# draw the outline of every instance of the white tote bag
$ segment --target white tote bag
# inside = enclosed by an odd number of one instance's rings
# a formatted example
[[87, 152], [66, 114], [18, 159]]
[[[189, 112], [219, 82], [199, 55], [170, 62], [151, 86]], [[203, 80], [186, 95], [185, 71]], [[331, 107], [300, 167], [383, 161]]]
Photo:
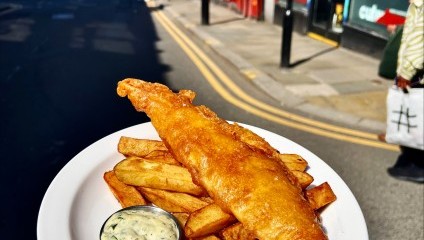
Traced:
[[424, 150], [424, 139], [423, 116], [424, 108], [423, 104], [424, 100], [424, 88], [414, 88], [408, 89], [408, 93], [404, 93], [402, 89], [392, 85], [388, 92], [387, 101], [387, 118], [386, 141], [390, 143], [409, 147]]

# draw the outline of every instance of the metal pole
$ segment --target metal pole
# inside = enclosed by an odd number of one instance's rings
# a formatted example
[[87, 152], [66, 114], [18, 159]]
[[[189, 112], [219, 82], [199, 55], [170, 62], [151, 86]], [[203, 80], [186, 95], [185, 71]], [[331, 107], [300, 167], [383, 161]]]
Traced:
[[202, 0], [201, 3], [201, 24], [204, 25], [209, 25], [209, 0]]
[[293, 11], [292, 13], [293, 0], [286, 0], [286, 8], [284, 12], [283, 13], [282, 37], [281, 58], [280, 67], [285, 68], [289, 68], [290, 66], [290, 61], [291, 45], [293, 26]]

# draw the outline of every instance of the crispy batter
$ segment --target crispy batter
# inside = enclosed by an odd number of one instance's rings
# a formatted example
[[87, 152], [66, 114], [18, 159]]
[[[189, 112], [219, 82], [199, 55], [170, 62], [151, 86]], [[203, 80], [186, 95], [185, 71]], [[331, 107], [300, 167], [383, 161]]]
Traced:
[[192, 102], [194, 94], [189, 91], [178, 94], [174, 93], [164, 85], [133, 79], [127, 79], [119, 82], [117, 92], [122, 97], [128, 96], [136, 110], [147, 113], [159, 135], [176, 160], [180, 162], [189, 169], [194, 181], [204, 187], [215, 202], [225, 211], [230, 211], [248, 230], [253, 232], [261, 239], [319, 240], [326, 238], [318, 222], [314, 211], [302, 195], [302, 190], [296, 182], [290, 179], [294, 177], [277, 156], [268, 154], [264, 151], [252, 148], [233, 134], [237, 129], [232, 125], [217, 117], [215, 113], [203, 106], [194, 106]]
[[257, 238], [252, 233], [245, 229], [243, 225], [240, 223], [236, 223], [224, 229], [220, 232], [220, 236], [221, 236], [223, 240], [256, 240]]

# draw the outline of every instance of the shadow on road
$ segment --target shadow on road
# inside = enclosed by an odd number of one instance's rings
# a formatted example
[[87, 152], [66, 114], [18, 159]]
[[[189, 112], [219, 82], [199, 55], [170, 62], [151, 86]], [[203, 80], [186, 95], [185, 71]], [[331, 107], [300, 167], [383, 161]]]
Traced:
[[[150, 81], [165, 82], [164, 73], [170, 70], [169, 67], [160, 63], [155, 43], [159, 40], [148, 9], [142, 1], [65, 1], [22, 1], [15, 3], [23, 6], [18, 10], [0, 16], [0, 141], [0, 149], [3, 156], [0, 181], [5, 184], [2, 196], [2, 206], [8, 206], [1, 212], [9, 218], [0, 220], [0, 228], [6, 235], [4, 239], [35, 239], [35, 228], [38, 211], [43, 195], [55, 175], [77, 153], [95, 141], [117, 130], [149, 120], [144, 114], [135, 112], [127, 99], [119, 98], [116, 93], [116, 86], [118, 81], [128, 77], [144, 79]], [[6, 234], [14, 233], [13, 237]]]

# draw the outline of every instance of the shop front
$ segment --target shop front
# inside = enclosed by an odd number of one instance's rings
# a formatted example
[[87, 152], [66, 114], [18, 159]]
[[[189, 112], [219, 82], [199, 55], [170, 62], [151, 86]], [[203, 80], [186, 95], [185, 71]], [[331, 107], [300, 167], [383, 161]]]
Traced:
[[[386, 29], [388, 23], [379, 23], [383, 17], [397, 19], [405, 17], [408, 5], [408, 0], [289, 0], [293, 1], [294, 23], [294, 30], [300, 33], [317, 36], [341, 46], [376, 57], [380, 57], [388, 38], [389, 34]], [[287, 0], [278, 0], [275, 2], [274, 23], [279, 25], [282, 24], [282, 13], [287, 5]]]
[[[344, 12], [345, 19], [343, 25], [343, 32], [341, 36], [341, 46], [379, 58], [382, 54], [382, 52], [389, 36], [389, 32], [387, 30], [387, 25], [390, 21], [390, 19], [395, 19], [404, 18], [409, 4], [408, 0], [353, 0], [349, 1], [345, 1], [345, 6], [347, 6]], [[384, 18], [384, 19], [389, 19], [389, 21], [384, 22], [379, 21]], [[399, 20], [394, 22], [399, 24]]]
[[245, 17], [254, 19], [258, 20], [262, 20], [264, 16], [263, 17], [264, 0], [215, 0], [216, 3], [223, 3], [227, 5], [228, 5], [241, 14]]
[[[345, 0], [290, 0], [293, 1], [294, 25], [294, 30], [300, 33], [318, 36], [332, 41], [339, 44], [343, 27], [343, 19], [344, 4]], [[288, 0], [278, 0], [275, 4], [274, 23], [279, 25], [282, 24], [282, 13], [286, 8]]]
[[343, 18], [344, 0], [310, 0], [309, 6], [309, 13], [308, 28], [310, 33], [314, 33], [339, 43], [341, 38], [341, 34], [343, 30]]

